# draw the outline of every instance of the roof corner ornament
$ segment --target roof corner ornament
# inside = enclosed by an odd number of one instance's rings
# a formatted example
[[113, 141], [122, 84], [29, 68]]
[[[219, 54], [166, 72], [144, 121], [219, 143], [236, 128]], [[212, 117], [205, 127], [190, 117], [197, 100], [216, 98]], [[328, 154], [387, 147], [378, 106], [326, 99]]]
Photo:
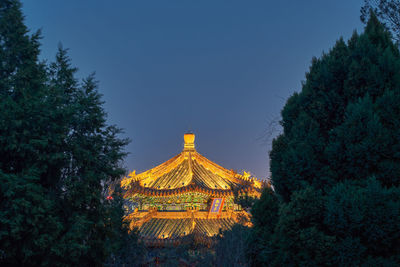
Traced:
[[129, 173], [128, 177], [133, 178], [133, 180], [136, 176], [136, 170], [134, 170], [130, 173]]
[[121, 181], [120, 184], [121, 182], [121, 187], [126, 189], [127, 188], [128, 188], [131, 183], [135, 181], [136, 181], [136, 172], [135, 170], [130, 173], [129, 173], [128, 177], [124, 177]]
[[244, 170], [243, 175], [244, 179], [248, 181], [251, 175], [251, 174], [245, 171]]

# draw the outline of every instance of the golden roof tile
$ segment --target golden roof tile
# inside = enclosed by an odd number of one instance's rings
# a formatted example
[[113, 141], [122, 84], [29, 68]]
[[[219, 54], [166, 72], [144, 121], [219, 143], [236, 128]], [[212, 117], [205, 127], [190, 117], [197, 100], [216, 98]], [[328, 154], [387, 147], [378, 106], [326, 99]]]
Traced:
[[183, 192], [197, 191], [215, 195], [231, 195], [232, 189], [247, 190], [255, 189], [260, 192], [263, 183], [250, 175], [249, 173], [239, 174], [232, 170], [229, 170], [209, 160], [196, 151], [194, 143], [195, 138], [195, 134], [184, 134], [184, 148], [182, 152], [169, 160], [147, 171], [138, 174], [134, 171], [121, 181], [121, 185], [125, 188], [132, 188], [126, 194], [141, 193], [152, 195], [163, 195], [161, 196], [180, 194]]

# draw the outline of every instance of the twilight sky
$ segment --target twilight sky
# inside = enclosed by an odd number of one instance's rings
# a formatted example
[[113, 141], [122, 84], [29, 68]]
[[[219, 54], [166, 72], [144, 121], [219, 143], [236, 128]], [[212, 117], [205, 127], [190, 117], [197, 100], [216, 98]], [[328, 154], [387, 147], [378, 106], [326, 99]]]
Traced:
[[183, 147], [183, 134], [190, 129], [196, 134], [196, 148], [204, 156], [229, 169], [249, 171], [258, 178], [269, 177], [269, 161], [268, 152], [271, 147], [271, 138], [262, 138], [269, 130], [269, 123], [279, 117], [286, 100], [293, 92], [299, 91], [313, 56], [319, 57], [323, 51], [328, 51], [341, 35], [347, 40], [354, 30], [361, 31], [363, 27], [359, 19], [362, 0], [253, 1], [219, 0], [143, 0], [139, 1], [123, 0], [108, 1], [104, 0], [23, 0], [23, 9], [28, 27], [32, 30], [42, 29], [42, 58], [52, 61], [56, 52], [58, 43], [69, 49], [73, 64], [79, 68], [79, 77], [84, 77], [95, 71], [108, 115], [109, 122], [125, 129], [125, 136], [133, 140], [126, 150], [130, 153], [125, 162], [127, 169], [139, 172], [152, 168], [179, 153]]

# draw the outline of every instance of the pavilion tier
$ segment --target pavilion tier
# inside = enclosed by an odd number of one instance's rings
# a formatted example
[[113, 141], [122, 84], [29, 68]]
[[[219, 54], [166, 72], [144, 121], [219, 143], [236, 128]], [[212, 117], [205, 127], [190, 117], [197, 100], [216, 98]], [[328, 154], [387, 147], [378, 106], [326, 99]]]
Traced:
[[[227, 230], [240, 218], [250, 217], [234, 200], [237, 196], [246, 195], [258, 198], [265, 183], [257, 179], [246, 172], [242, 174], [227, 169], [209, 160], [196, 151], [194, 141], [196, 137], [192, 133], [184, 135], [184, 148], [182, 152], [169, 160], [149, 170], [138, 174], [134, 171], [121, 181], [121, 185], [125, 190], [124, 197], [130, 205], [126, 205], [126, 220], [130, 221], [131, 228], [137, 227], [143, 239], [160, 245], [160, 240], [167, 242], [189, 235], [211, 237], [221, 230]], [[212, 199], [216, 198], [223, 200], [223, 204], [217, 217], [210, 212]]]
[[189, 191], [196, 191], [219, 195], [233, 195], [234, 190], [243, 193], [258, 194], [264, 183], [251, 176], [247, 173], [240, 174], [232, 170], [228, 170], [209, 160], [196, 151], [194, 147], [194, 134], [185, 134], [185, 145], [183, 151], [179, 154], [171, 159], [147, 171], [138, 174], [134, 171], [126, 178], [121, 182], [122, 186], [129, 189], [126, 193], [129, 195], [140, 192], [143, 194], [154, 195], [171, 195], [178, 194]]

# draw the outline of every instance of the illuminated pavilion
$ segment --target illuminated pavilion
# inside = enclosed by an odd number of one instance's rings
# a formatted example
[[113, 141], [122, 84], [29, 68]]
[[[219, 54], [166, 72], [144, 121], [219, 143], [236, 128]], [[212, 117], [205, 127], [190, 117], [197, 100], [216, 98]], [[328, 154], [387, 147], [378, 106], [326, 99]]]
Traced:
[[213, 237], [221, 231], [230, 229], [234, 223], [249, 223], [249, 214], [233, 201], [235, 197], [246, 195], [259, 198], [264, 183], [245, 172], [240, 174], [232, 170], [228, 170], [209, 160], [197, 152], [195, 148], [195, 135], [187, 132], [184, 136], [184, 147], [181, 153], [158, 166], [139, 174], [134, 171], [121, 181], [122, 187], [126, 190], [124, 196], [126, 202], [125, 206], [126, 212], [125, 220], [129, 222], [131, 229], [137, 227], [142, 240], [149, 246], [164, 246], [168, 244], [178, 244], [185, 240], [195, 240], [209, 245]]

